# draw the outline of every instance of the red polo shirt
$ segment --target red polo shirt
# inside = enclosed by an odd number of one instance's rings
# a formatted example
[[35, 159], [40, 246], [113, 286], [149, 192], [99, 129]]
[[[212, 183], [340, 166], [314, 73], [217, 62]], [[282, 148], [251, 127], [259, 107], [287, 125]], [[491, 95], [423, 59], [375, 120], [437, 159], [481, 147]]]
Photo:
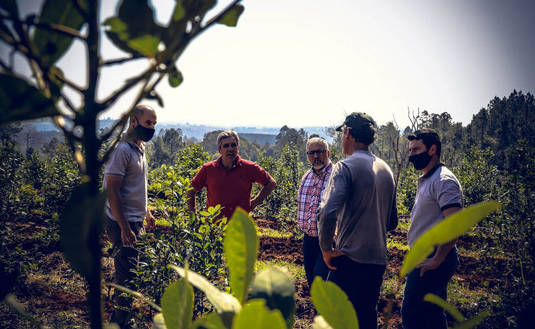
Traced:
[[252, 185], [255, 182], [262, 185], [266, 185], [270, 180], [270, 175], [261, 167], [254, 162], [242, 159], [238, 156], [232, 168], [228, 171], [222, 164], [221, 155], [219, 158], [202, 166], [200, 170], [192, 180], [191, 185], [196, 192], [205, 187], [207, 188], [207, 208], [219, 204], [223, 207], [222, 215], [230, 219], [237, 205], [248, 212], [251, 210], [250, 200]]

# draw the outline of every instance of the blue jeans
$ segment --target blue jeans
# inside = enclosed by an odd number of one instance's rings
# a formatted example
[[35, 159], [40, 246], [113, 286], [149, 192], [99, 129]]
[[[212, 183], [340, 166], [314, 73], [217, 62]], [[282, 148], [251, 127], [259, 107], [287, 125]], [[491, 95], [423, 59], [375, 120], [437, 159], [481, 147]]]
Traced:
[[447, 284], [453, 275], [458, 264], [458, 256], [456, 247], [454, 247], [446, 257], [445, 259], [437, 269], [426, 272], [423, 277], [420, 277], [420, 269], [414, 269], [408, 276], [406, 282], [401, 312], [403, 325], [404, 329], [437, 328], [447, 328], [446, 316], [443, 309], [431, 303], [425, 302], [423, 299], [427, 293], [432, 293], [446, 300], [447, 296]]
[[357, 263], [344, 255], [333, 259], [331, 263], [338, 269], [329, 271], [328, 280], [335, 283], [345, 292], [353, 306], [357, 314], [360, 329], [377, 329], [377, 310], [376, 308], [384, 273], [386, 268], [384, 265]]
[[303, 255], [304, 267], [307, 280], [310, 289], [313, 281], [316, 276], [320, 276], [325, 281], [328, 271], [328, 269], [324, 262], [321, 250], [319, 244], [319, 238], [310, 236], [304, 233], [303, 244]]

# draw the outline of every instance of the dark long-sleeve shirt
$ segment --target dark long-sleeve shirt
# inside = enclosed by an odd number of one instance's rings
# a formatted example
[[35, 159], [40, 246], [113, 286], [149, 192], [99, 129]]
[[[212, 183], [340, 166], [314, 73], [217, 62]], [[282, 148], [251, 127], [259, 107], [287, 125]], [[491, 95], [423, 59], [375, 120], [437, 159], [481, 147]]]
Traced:
[[386, 236], [387, 230], [395, 228], [397, 224], [397, 212], [395, 204], [395, 185], [391, 169], [384, 161], [367, 151], [358, 151], [335, 165], [328, 184], [323, 195], [320, 207], [319, 228], [319, 237], [321, 249], [326, 251], [331, 249], [335, 241], [335, 250], [340, 251], [356, 262], [385, 265], [387, 263]]

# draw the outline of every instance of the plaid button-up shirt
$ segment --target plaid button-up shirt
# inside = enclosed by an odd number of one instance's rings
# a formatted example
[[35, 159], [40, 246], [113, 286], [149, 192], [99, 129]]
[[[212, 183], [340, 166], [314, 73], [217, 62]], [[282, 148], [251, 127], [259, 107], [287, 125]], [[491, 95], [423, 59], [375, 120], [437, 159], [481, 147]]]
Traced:
[[321, 199], [321, 195], [331, 174], [333, 166], [330, 161], [329, 164], [320, 170], [320, 171], [317, 175], [312, 168], [303, 176], [297, 197], [298, 209], [298, 224], [301, 230], [306, 234], [314, 237], [318, 236], [317, 221], [318, 209]]

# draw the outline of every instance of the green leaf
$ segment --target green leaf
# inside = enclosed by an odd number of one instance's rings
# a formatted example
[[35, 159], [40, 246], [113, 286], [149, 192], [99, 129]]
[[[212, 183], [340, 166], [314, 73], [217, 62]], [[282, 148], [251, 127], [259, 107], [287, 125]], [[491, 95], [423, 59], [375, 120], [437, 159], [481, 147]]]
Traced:
[[181, 42], [187, 25], [186, 11], [183, 5], [183, 0], [177, 0], [169, 23], [167, 27], [162, 34], [162, 39], [166, 46], [166, 55], [171, 56], [175, 49]]
[[314, 316], [314, 321], [312, 324], [312, 329], [332, 329], [332, 328], [325, 320], [322, 316], [316, 316], [315, 318]]
[[226, 13], [219, 21], [218, 19], [218, 23], [231, 27], [233, 27], [237, 26], [238, 20], [240, 16], [243, 12], [244, 10], [244, 6], [239, 4], [236, 4], [233, 8]]
[[501, 206], [500, 202], [492, 201], [484, 201], [463, 209], [449, 216], [420, 236], [416, 241], [405, 257], [402, 265], [401, 274], [402, 277], [409, 273], [429, 255], [433, 252], [434, 247], [454, 240], [468, 231], [479, 222]]
[[63, 71], [56, 66], [52, 66], [48, 72], [48, 77], [52, 83], [51, 82], [50, 88], [50, 92], [52, 97], [57, 98], [60, 96], [60, 92], [64, 84], [60, 78], [64, 77]]
[[186, 12], [183, 6], [182, 1], [183, 0], [176, 0], [175, 9], [174, 7], [172, 18], [171, 16], [172, 21], [178, 21], [182, 20], [185, 16]]
[[254, 222], [244, 210], [238, 207], [234, 213], [228, 225], [224, 239], [224, 248], [225, 256], [229, 272], [229, 282], [233, 295], [243, 304], [247, 299], [248, 289], [252, 280], [254, 270], [254, 266], [257, 256], [259, 243]]
[[40, 91], [26, 82], [24, 79], [11, 75], [0, 73], [0, 124], [9, 122], [26, 120], [58, 115], [59, 113], [52, 99], [48, 98]]
[[179, 267], [175, 265], [169, 265], [169, 269], [170, 268], [174, 270], [182, 277], [186, 277], [186, 270], [187, 272], [187, 280], [194, 286], [205, 293], [208, 299], [216, 309], [218, 313], [226, 312], [230, 312], [237, 313], [241, 308], [239, 301], [235, 297], [231, 295], [221, 291], [218, 289], [202, 276], [192, 271]]
[[183, 81], [183, 77], [181, 72], [177, 69], [175, 65], [173, 65], [170, 69], [168, 76], [169, 85], [174, 88], [178, 87]]
[[188, 329], [191, 327], [193, 314], [193, 299], [194, 301], [193, 289], [184, 278], [172, 283], [166, 288], [162, 298], [162, 304], [163, 314], [167, 328], [172, 329]]
[[193, 329], [227, 329], [227, 327], [224, 323], [219, 314], [215, 313], [211, 313], [204, 317], [197, 320], [193, 323]]
[[[79, 31], [85, 22], [84, 19], [72, 1], [56, 0], [45, 0], [42, 7], [38, 22], [41, 23], [62, 25], [73, 29]], [[36, 28], [35, 32], [33, 36], [33, 41], [40, 56], [42, 63], [46, 66], [50, 66], [55, 63], [58, 59], [62, 57], [72, 44], [73, 38], [60, 33], [44, 29]], [[82, 8], [86, 8], [86, 0], [80, 0]]]
[[158, 46], [161, 40], [162, 32], [165, 30], [154, 21], [154, 11], [149, 5], [147, 0], [124, 0], [119, 4], [118, 16], [111, 17], [105, 20], [103, 25], [108, 27], [106, 34], [114, 44], [115, 46], [124, 51], [130, 53], [136, 57], [143, 56], [154, 58], [158, 51]]
[[455, 325], [452, 329], [469, 329], [474, 328], [478, 325], [484, 320], [492, 314], [488, 311], [484, 311], [479, 314], [473, 318], [465, 321], [459, 324]]
[[65, 257], [76, 271], [86, 278], [91, 278], [98, 274], [93, 269], [100, 267], [100, 260], [96, 255], [100, 247], [99, 242], [100, 234], [102, 230], [102, 221], [104, 213], [104, 203], [107, 196], [102, 192], [93, 197], [90, 193], [89, 183], [84, 183], [74, 190], [60, 218], [60, 241]]
[[354, 328], [359, 328], [358, 323], [357, 316], [353, 307], [347, 296], [337, 285], [332, 282], [326, 282], [317, 276], [312, 284], [311, 295], [313, 303], [316, 308], [326, 321], [333, 329]]
[[154, 36], [148, 34], [137, 38], [132, 39], [127, 42], [128, 46], [132, 49], [137, 51], [147, 57], [153, 58], [158, 52], [158, 44], [160, 43], [160, 39]]
[[424, 301], [426, 301], [434, 304], [442, 308], [448, 312], [457, 322], [461, 322], [465, 321], [465, 317], [452, 305], [449, 304], [444, 300], [438, 296], [430, 293], [429, 293], [424, 296]]
[[246, 304], [236, 316], [234, 320], [232, 328], [235, 329], [249, 329], [253, 328], [258, 329], [286, 329], [286, 326], [282, 316], [278, 310], [272, 311], [266, 308], [264, 300], [253, 300]]
[[167, 326], [166, 328], [164, 317], [162, 313], [157, 313], [153, 318], [153, 329], [167, 329]]
[[207, 11], [211, 9], [216, 5], [217, 1], [215, 0], [183, 0], [183, 5], [186, 10], [186, 15], [187, 19], [192, 19], [196, 17], [201, 17], [205, 15]]
[[248, 299], [264, 299], [267, 307], [272, 310], [276, 309], [280, 311], [286, 321], [287, 327], [292, 329], [294, 320], [295, 306], [295, 286], [291, 275], [281, 268], [273, 266], [262, 271], [255, 276]]

